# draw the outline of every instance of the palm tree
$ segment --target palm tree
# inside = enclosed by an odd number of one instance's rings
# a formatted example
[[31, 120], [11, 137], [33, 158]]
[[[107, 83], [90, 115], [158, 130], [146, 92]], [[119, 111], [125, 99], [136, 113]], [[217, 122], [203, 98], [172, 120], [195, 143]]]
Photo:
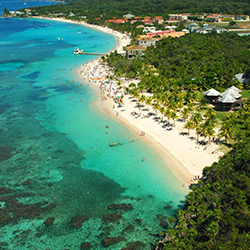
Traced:
[[162, 105], [159, 109], [162, 115], [162, 122], [164, 117], [165, 111], [165, 107], [163, 106]]
[[216, 111], [212, 108], [208, 108], [206, 111], [204, 116], [208, 119], [213, 120], [215, 120], [216, 116]]
[[170, 117], [173, 121], [173, 125], [175, 128], [175, 119], [178, 118], [178, 117], [175, 111], [173, 109], [170, 114]]
[[156, 116], [157, 115], [159, 108], [160, 107], [158, 103], [155, 103], [153, 107], [153, 108], [156, 112]]
[[200, 114], [202, 113], [197, 112], [193, 113], [193, 115], [191, 116], [191, 120], [192, 120], [195, 126], [195, 127], [199, 125], [202, 120], [202, 115]]
[[143, 107], [144, 105], [145, 100], [146, 102], [146, 96], [142, 94], [139, 99], [139, 102], [143, 103], [142, 104]]
[[167, 118], [168, 122], [169, 124], [169, 122], [171, 111], [169, 107], [168, 106], [165, 110], [164, 114]]
[[207, 135], [209, 139], [209, 143], [211, 143], [211, 138], [215, 136], [215, 132], [214, 127], [211, 123], [207, 128], [206, 131], [206, 135]]
[[191, 120], [190, 118], [190, 120], [186, 122], [185, 127], [186, 128], [188, 129], [188, 134], [190, 134], [190, 129], [193, 129], [195, 127], [193, 122]]
[[219, 136], [222, 138], [224, 137], [226, 140], [227, 143], [227, 140], [232, 138], [234, 134], [236, 129], [235, 126], [231, 126], [233, 125], [229, 122], [227, 122], [225, 121], [222, 125], [221, 129], [220, 127], [220, 132]]
[[200, 125], [196, 126], [197, 142], [199, 141], [199, 135], [202, 131], [203, 133], [203, 128], [202, 124], [198, 124]]
[[187, 104], [187, 108], [188, 108], [190, 112], [194, 109], [194, 103], [192, 102], [188, 102]]
[[187, 118], [188, 118], [189, 114], [189, 109], [188, 108], [184, 108], [183, 110], [182, 108], [181, 115], [184, 120], [185, 123]]
[[140, 96], [139, 92], [137, 88], [133, 88], [132, 90], [131, 88], [131, 95], [136, 99], [138, 99]]
[[152, 97], [148, 97], [147, 99], [146, 97], [145, 104], [148, 105], [148, 110], [149, 112], [149, 107], [152, 103]]

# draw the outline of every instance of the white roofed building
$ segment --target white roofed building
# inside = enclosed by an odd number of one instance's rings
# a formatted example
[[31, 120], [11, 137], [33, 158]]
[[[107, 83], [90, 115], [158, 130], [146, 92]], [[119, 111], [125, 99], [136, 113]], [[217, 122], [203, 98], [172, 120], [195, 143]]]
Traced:
[[206, 97], [210, 103], [214, 103], [218, 98], [220, 95], [221, 97], [221, 93], [218, 91], [212, 88], [208, 90], [203, 93]]
[[223, 110], [229, 110], [236, 106], [240, 104], [241, 93], [240, 95], [241, 90], [240, 90], [234, 86], [231, 86], [231, 87], [227, 89], [222, 93], [220, 98], [218, 98], [217, 103], [218, 107]]

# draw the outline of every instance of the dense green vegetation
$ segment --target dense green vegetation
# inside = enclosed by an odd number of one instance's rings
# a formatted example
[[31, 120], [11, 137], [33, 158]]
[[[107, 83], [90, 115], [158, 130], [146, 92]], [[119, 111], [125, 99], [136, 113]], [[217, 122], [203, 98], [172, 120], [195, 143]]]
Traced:
[[[226, 145], [232, 148], [218, 163], [204, 169], [203, 178], [198, 184], [193, 186], [193, 191], [189, 194], [183, 209], [179, 210], [177, 222], [174, 228], [167, 231], [163, 241], [158, 244], [160, 249], [250, 249], [250, 197], [249, 193], [250, 189], [250, 99], [246, 100], [241, 108], [233, 113], [217, 112], [207, 106], [206, 102], [199, 93], [203, 90], [213, 87], [222, 91], [233, 84], [241, 88], [249, 89], [249, 84], [241, 84], [233, 79], [236, 73], [249, 71], [250, 54], [248, 37], [240, 37], [235, 34], [227, 33], [219, 35], [214, 33], [206, 35], [192, 34], [176, 39], [165, 39], [158, 43], [157, 48], [149, 47], [144, 55], [133, 60], [128, 59], [114, 53], [103, 59], [112, 66], [117, 76], [137, 77], [141, 80], [137, 87], [132, 84], [128, 90], [140, 103], [153, 104], [155, 110], [159, 112], [174, 124], [176, 117], [182, 118], [185, 122], [185, 126], [188, 130], [195, 129], [198, 143], [202, 139], [209, 138], [209, 143], [214, 136], [223, 140]], [[154, 95], [148, 98], [140, 92], [146, 91]], [[243, 90], [243, 97], [249, 97], [249, 90]], [[219, 125], [219, 134], [215, 133], [214, 127]]]
[[[129, 77], [140, 77], [141, 81], [140, 85], [150, 93], [155, 89], [159, 92], [159, 86], [162, 86], [168, 90], [170, 78], [180, 87], [187, 88], [192, 84], [194, 89], [204, 90], [213, 87], [219, 90], [224, 89], [234, 84], [241, 88], [249, 88], [249, 84], [242, 85], [238, 82], [234, 80], [234, 74], [246, 72], [250, 67], [250, 41], [248, 36], [241, 37], [234, 33], [214, 34], [196, 34], [192, 33], [179, 38], [169, 38], [161, 40], [158, 44], [156, 48], [151, 47], [146, 50], [144, 57], [139, 57], [133, 60], [130, 60], [122, 56], [117, 55], [114, 53], [108, 56], [107, 61], [114, 69], [116, 74], [121, 75], [125, 74]], [[151, 65], [156, 69], [155, 72], [149, 71], [147, 65]], [[153, 73], [157, 72], [158, 76]]]
[[36, 8], [36, 11], [44, 15], [53, 12], [62, 12], [66, 13], [72, 11], [77, 17], [82, 16], [87, 16], [90, 20], [98, 17], [102, 17], [107, 19], [116, 16], [120, 17], [129, 12], [135, 15], [161, 15], [166, 18], [168, 13], [181, 13], [185, 12], [192, 13], [200, 13], [204, 12], [209, 13], [241, 14], [250, 14], [250, 0], [214, 0], [210, 1], [202, 0], [185, 0], [187, 1], [179, 0], [141, 0], [137, 1], [129, 0], [120, 0], [116, 1], [110, 0], [68, 0], [69, 4], [64, 5], [60, 4], [50, 7], [40, 7]]
[[[189, 194], [184, 207], [178, 214], [178, 222], [175, 229], [169, 229], [165, 238], [164, 243], [159, 244], [160, 249], [225, 249], [249, 249], [250, 247], [250, 189], [250, 154], [249, 123], [248, 130], [244, 129], [247, 134], [244, 138], [241, 134], [239, 142], [234, 147], [232, 151], [224, 156], [218, 163], [215, 163], [210, 167], [205, 168], [203, 172], [203, 180], [199, 181], [199, 185], [194, 187], [192, 192]], [[243, 108], [242, 114], [238, 114], [241, 122], [243, 122], [245, 114], [250, 120], [249, 113], [249, 106], [247, 111]]]

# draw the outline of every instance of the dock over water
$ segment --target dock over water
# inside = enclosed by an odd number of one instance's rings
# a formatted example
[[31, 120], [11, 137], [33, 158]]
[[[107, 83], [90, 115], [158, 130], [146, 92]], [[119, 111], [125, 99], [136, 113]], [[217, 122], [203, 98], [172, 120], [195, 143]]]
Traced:
[[79, 53], [79, 55], [105, 55], [105, 53], [91, 52], [83, 52]]

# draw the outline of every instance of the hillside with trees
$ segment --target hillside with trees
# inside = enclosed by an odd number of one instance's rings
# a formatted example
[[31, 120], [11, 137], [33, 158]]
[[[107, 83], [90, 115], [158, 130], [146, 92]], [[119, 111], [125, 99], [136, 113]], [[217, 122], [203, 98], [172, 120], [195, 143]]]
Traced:
[[[156, 48], [152, 47], [147, 48], [144, 56], [131, 60], [120, 55], [110, 54], [107, 58], [107, 62], [113, 67], [116, 74], [121, 75], [125, 75], [128, 77], [140, 77], [141, 81], [139, 85], [151, 93], [155, 89], [159, 91], [158, 87], [161, 86], [168, 90], [168, 83], [169, 79], [180, 87], [187, 89], [190, 84], [196, 89], [203, 90], [211, 88], [224, 89], [234, 84], [238, 85], [241, 83], [234, 81], [234, 74], [246, 72], [250, 67], [250, 41], [248, 36], [241, 37], [233, 33], [215, 34], [215, 33], [205, 35], [192, 33], [178, 38], [169, 38], [163, 39], [157, 44]], [[146, 65], [151, 65], [156, 70], [148, 72]], [[248, 84], [237, 87], [249, 88]]]
[[138, 0], [140, 1], [126, 0], [115, 1], [109, 0], [69, 0], [67, 4], [58, 4], [48, 7], [37, 7], [36, 12], [43, 15], [53, 12], [62, 12], [66, 13], [73, 12], [77, 17], [82, 16], [87, 16], [89, 20], [93, 20], [97, 17], [101, 17], [107, 19], [116, 16], [120, 17], [127, 13], [131, 13], [135, 15], [149, 15], [153, 16], [157, 15], [161, 15], [166, 18], [169, 13], [200, 13], [204, 12], [209, 13], [240, 14], [250, 15], [250, 0], [214, 0], [210, 1], [202, 0], [189, 0], [185, 1], [181, 0]]
[[[144, 55], [132, 60], [113, 53], [102, 59], [112, 67], [117, 76], [134, 77], [141, 80], [137, 86], [131, 84], [127, 91], [139, 101], [147, 105], [152, 104], [155, 110], [174, 122], [178, 117], [184, 119], [186, 128], [196, 130], [198, 144], [200, 136], [211, 138], [215, 136], [215, 128], [218, 124], [215, 111], [207, 106], [206, 100], [199, 97], [201, 92], [212, 87], [222, 90], [232, 85], [236, 85], [240, 88], [249, 89], [249, 83], [242, 84], [234, 79], [234, 75], [240, 72], [246, 72], [247, 76], [250, 68], [249, 37], [241, 37], [233, 33], [217, 34], [213, 33], [204, 35], [192, 33], [179, 38], [167, 38], [160, 41], [155, 48], [149, 46]], [[164, 235], [163, 239], [158, 245], [158, 249], [250, 249], [250, 220], [250, 173], [250, 101], [248, 98], [239, 110], [231, 113], [225, 113], [223, 118], [220, 122], [218, 136], [223, 143], [228, 146], [230, 151], [217, 163], [204, 169], [202, 178], [189, 194], [183, 209], [179, 210], [176, 223]], [[151, 93], [151, 97], [147, 97], [142, 93], [145, 91]], [[178, 110], [182, 110], [177, 116]]]
[[174, 229], [168, 230], [163, 241], [158, 244], [159, 249], [236, 249], [249, 249], [250, 245], [250, 205], [250, 150], [249, 129], [248, 136], [237, 144], [231, 152], [227, 154], [217, 163], [215, 163], [210, 167], [205, 168], [203, 172], [203, 180], [199, 181], [199, 185], [194, 187], [192, 192], [189, 194], [184, 207], [178, 214], [178, 222]]

